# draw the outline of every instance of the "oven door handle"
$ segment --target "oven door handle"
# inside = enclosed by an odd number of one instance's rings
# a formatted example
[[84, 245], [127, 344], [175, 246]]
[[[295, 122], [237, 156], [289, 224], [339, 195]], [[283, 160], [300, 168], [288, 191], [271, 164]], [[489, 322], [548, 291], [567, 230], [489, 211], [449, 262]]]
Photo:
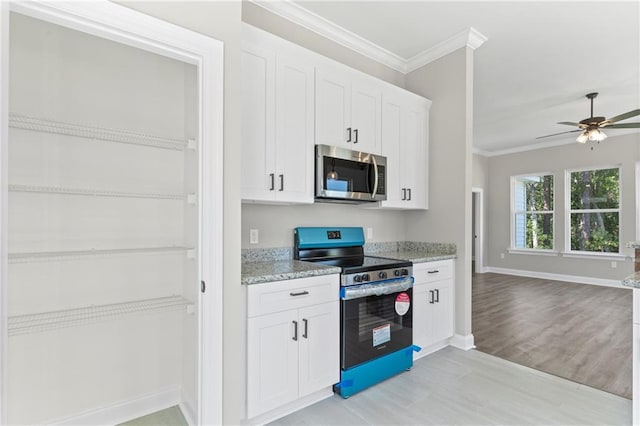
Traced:
[[341, 289], [340, 296], [342, 300], [348, 300], [372, 296], [380, 296], [405, 291], [413, 287], [414, 277], [405, 277], [403, 278], [394, 279], [374, 284], [365, 284], [354, 286], [342, 287]]

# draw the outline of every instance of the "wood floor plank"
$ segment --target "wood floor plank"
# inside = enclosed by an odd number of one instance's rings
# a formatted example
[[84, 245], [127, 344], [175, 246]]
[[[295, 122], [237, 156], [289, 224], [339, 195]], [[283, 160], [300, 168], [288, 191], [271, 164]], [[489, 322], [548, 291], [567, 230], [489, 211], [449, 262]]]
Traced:
[[624, 288], [616, 288], [521, 277], [490, 273], [473, 275], [472, 314], [472, 328], [477, 349], [495, 356], [631, 399], [632, 384], [632, 292]]

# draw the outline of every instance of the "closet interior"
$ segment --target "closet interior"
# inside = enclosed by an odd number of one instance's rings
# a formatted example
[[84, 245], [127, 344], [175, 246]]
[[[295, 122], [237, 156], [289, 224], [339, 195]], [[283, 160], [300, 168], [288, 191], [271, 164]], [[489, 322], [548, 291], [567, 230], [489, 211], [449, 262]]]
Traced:
[[121, 413], [122, 418], [105, 419], [108, 423], [128, 420], [127, 415], [144, 415], [134, 407], [156, 405], [157, 410], [178, 403], [185, 417], [192, 422], [197, 411], [198, 375], [199, 219], [198, 199], [199, 187], [197, 94], [197, 67], [168, 57], [12, 12], [10, 16], [10, 77], [8, 163], [8, 219], [8, 283], [7, 375], [6, 379], [8, 424], [58, 423], [104, 411]]

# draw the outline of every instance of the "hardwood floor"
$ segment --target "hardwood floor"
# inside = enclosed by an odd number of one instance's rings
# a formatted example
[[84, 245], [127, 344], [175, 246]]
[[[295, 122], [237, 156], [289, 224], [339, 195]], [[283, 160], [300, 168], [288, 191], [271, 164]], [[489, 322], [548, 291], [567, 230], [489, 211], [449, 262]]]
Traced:
[[629, 289], [606, 287], [486, 273], [473, 275], [472, 310], [472, 328], [477, 349], [483, 352], [627, 398], [632, 397], [632, 293]]
[[448, 347], [416, 361], [412, 370], [400, 374], [346, 399], [336, 395], [276, 421], [273, 425], [498, 425], [631, 425], [632, 419], [630, 400], [513, 363], [474, 350], [464, 351]]

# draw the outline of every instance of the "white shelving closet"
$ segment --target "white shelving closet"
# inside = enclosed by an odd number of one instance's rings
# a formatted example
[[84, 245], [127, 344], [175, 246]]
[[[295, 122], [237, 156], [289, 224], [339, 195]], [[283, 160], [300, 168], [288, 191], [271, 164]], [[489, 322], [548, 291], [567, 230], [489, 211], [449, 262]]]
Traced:
[[[219, 398], [220, 385], [207, 382], [217, 368], [204, 363], [222, 361], [209, 355], [222, 324], [208, 324], [213, 335], [202, 340], [204, 322], [222, 317], [212, 316], [211, 306], [221, 307], [221, 292], [201, 293], [201, 282], [215, 266], [201, 256], [220, 253], [212, 235], [203, 236], [204, 231], [221, 229], [221, 216], [214, 226], [203, 218], [203, 204], [211, 202], [203, 190], [211, 191], [211, 173], [202, 170], [202, 107], [199, 100], [203, 90], [197, 65], [7, 10], [4, 4], [0, 16], [10, 23], [7, 136], [3, 146], [3, 233], [6, 269], [3, 281], [3, 381], [0, 417], [9, 424], [84, 422], [113, 423], [178, 403], [189, 422], [210, 422], [220, 419], [218, 400], [203, 409], [202, 398]], [[102, 3], [95, 7], [111, 12], [120, 6]]]

